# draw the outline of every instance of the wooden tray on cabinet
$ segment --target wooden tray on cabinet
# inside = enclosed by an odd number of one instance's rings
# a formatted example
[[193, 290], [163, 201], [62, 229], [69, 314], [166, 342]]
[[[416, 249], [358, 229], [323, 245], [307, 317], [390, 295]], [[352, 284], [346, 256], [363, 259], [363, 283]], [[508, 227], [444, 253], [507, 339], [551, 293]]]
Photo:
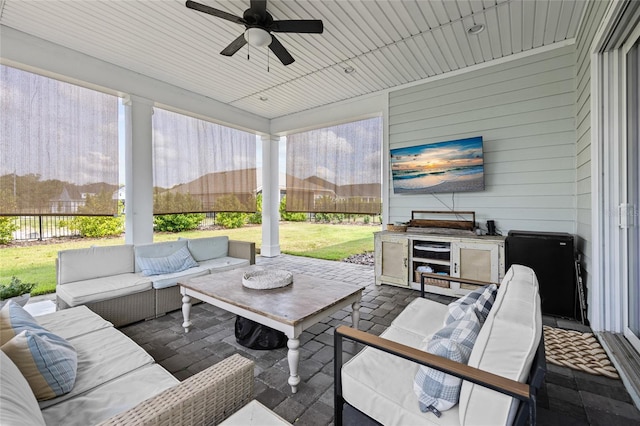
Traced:
[[[475, 227], [475, 212], [471, 211], [412, 211], [411, 219], [408, 225], [412, 227], [441, 228], [456, 229], [473, 231]], [[430, 218], [423, 218], [426, 216]]]

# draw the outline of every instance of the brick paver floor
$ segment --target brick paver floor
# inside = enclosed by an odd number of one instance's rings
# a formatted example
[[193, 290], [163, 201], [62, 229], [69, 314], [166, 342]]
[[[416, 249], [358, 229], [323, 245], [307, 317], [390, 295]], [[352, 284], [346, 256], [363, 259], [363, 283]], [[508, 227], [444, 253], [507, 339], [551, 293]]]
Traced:
[[[178, 310], [155, 320], [140, 322], [120, 329], [151, 354], [155, 360], [180, 380], [184, 379], [218, 362], [236, 352], [255, 361], [255, 398], [292, 423], [303, 425], [333, 425], [333, 329], [340, 324], [350, 325], [350, 309], [343, 310], [310, 328], [301, 335], [299, 372], [301, 379], [297, 394], [292, 394], [287, 382], [288, 376], [287, 349], [260, 351], [248, 349], [236, 343], [234, 333], [235, 316], [223, 310], [203, 303], [192, 307], [192, 330], [185, 335], [182, 325], [182, 314]], [[538, 402], [538, 425], [636, 425], [640, 424], [640, 416], [620, 380], [614, 380], [549, 365], [547, 378]], [[339, 262], [326, 261], [286, 255], [271, 258], [257, 257], [257, 264], [365, 286], [361, 307], [360, 329], [379, 335], [403, 308], [418, 295], [417, 291], [385, 285], [375, 286], [373, 267]], [[354, 344], [345, 344], [346, 358], [358, 351]], [[428, 295], [433, 299], [447, 304], [452, 299], [444, 296]], [[556, 325], [556, 319], [545, 317], [545, 324]]]

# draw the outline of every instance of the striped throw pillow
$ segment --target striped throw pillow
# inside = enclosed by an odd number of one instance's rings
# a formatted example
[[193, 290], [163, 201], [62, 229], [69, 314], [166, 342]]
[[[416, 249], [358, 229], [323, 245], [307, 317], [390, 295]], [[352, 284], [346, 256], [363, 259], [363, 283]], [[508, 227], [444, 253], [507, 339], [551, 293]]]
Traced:
[[194, 259], [186, 246], [184, 246], [169, 256], [163, 257], [144, 257], [136, 256], [136, 263], [140, 269], [143, 275], [148, 276], [179, 272], [193, 267], [197, 267], [198, 263]]
[[3, 345], [24, 330], [39, 330], [46, 331], [24, 308], [10, 299], [2, 308], [0, 311], [0, 346]]
[[77, 354], [73, 346], [63, 338], [45, 330], [24, 330], [0, 347], [2, 351], [9, 357], [18, 368], [29, 384], [37, 400], [41, 401], [51, 399], [69, 392], [74, 387], [77, 371]]

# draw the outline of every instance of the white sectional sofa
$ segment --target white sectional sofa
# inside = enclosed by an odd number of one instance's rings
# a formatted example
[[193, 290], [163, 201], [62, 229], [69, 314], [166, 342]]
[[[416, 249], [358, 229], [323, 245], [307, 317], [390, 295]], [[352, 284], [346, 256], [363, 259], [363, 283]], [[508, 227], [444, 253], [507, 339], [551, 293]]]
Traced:
[[[83, 305], [30, 319], [71, 344], [77, 354], [77, 366], [75, 382], [69, 392], [50, 399], [36, 400], [33, 381], [25, 379], [23, 359], [13, 361], [5, 352], [5, 344], [0, 351], [0, 424], [8, 426], [71, 425], [86, 426], [94, 425], [163, 424], [180, 425], [217, 424], [253, 399], [254, 362], [236, 354], [181, 382], [154, 361], [143, 349], [101, 317]], [[3, 339], [8, 339], [27, 329], [35, 330], [21, 313], [12, 313], [13, 319], [9, 320], [10, 314], [6, 306], [0, 314]], [[46, 358], [50, 365], [55, 365], [55, 352]]]
[[[335, 333], [335, 425], [343, 425], [343, 410], [350, 410], [346, 420], [359, 419], [353, 424], [368, 424], [366, 417], [385, 425], [502, 425], [535, 423], [535, 397], [537, 388], [541, 385], [545, 371], [540, 298], [537, 279], [532, 269], [514, 264], [507, 272], [495, 295], [495, 300], [483, 323], [479, 327], [467, 365], [429, 353], [425, 349], [432, 336], [442, 328], [445, 318], [451, 313], [448, 306], [431, 300], [416, 298], [402, 311], [379, 337], [344, 326], [338, 328]], [[459, 395], [459, 403], [438, 416], [431, 411], [421, 412], [414, 386], [420, 364], [464, 378]], [[342, 342], [344, 338], [366, 344], [366, 348], [342, 365]], [[462, 281], [458, 278], [446, 277], [453, 281]]]
[[[180, 280], [255, 264], [255, 243], [231, 240], [227, 237], [221, 236], [137, 245], [119, 245], [60, 251], [56, 262], [57, 285], [56, 290], [57, 308], [62, 309], [84, 305], [118, 326], [156, 317], [181, 307], [181, 296], [176, 282]], [[184, 258], [178, 258], [179, 271], [148, 275], [148, 270], [142, 271], [141, 264], [175, 264], [175, 254], [184, 253], [186, 248], [189, 263], [183, 265]]]

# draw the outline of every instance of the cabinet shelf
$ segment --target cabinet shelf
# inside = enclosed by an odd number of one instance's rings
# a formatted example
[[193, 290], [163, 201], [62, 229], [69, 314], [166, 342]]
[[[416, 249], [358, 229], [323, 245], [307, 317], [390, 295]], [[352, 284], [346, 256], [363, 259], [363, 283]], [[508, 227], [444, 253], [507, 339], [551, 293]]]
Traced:
[[417, 262], [421, 262], [435, 264], [448, 266], [452, 263], [448, 260], [435, 259], [416, 257], [412, 257], [413, 261]]

